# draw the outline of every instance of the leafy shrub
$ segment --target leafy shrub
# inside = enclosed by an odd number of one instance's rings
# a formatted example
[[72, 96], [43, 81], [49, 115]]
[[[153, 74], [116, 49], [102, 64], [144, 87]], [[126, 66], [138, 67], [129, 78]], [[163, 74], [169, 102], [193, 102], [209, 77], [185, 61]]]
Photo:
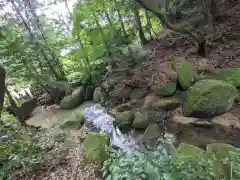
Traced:
[[232, 180], [240, 178], [240, 151], [238, 150], [229, 152], [227, 157], [220, 159], [213, 153], [207, 152], [202, 150], [203, 153], [198, 153], [194, 155], [189, 154], [189, 151], [179, 152], [175, 149], [173, 154], [168, 154], [171, 152], [164, 144], [156, 146], [158, 147], [149, 151], [137, 151], [129, 153], [117, 151], [112, 151], [110, 154], [110, 158], [106, 161], [104, 163], [102, 170], [104, 177], [108, 180], [120, 179], [135, 180], [137, 179], [142, 180], [148, 179], [153, 180], [213, 180], [217, 179], [222, 180]]
[[159, 139], [160, 144], [156, 146], [156, 148], [149, 147], [145, 148], [141, 148], [141, 151], [128, 152], [114, 151], [110, 154], [110, 158], [106, 161], [105, 161], [102, 169], [104, 177], [108, 180], [117, 179], [125, 179], [132, 180], [141, 179], [162, 180], [166, 180], [170, 179], [169, 166], [171, 159], [169, 152], [169, 148], [174, 141], [167, 139]]

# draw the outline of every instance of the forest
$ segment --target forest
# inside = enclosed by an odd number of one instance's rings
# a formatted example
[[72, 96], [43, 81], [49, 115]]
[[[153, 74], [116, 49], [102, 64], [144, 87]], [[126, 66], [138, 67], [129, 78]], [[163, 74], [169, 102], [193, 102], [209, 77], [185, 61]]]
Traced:
[[240, 178], [240, 0], [234, 0], [29, 0], [1, 0], [0, 5], [0, 179], [5, 180], [173, 180], [236, 180]]

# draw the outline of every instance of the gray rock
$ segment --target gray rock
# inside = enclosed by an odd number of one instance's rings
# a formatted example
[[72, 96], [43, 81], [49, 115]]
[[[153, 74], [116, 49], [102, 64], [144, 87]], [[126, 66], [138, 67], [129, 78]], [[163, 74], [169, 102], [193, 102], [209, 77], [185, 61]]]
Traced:
[[145, 129], [147, 126], [149, 122], [149, 117], [147, 113], [148, 112], [137, 112], [136, 111], [135, 116], [133, 123], [133, 127], [136, 129]]

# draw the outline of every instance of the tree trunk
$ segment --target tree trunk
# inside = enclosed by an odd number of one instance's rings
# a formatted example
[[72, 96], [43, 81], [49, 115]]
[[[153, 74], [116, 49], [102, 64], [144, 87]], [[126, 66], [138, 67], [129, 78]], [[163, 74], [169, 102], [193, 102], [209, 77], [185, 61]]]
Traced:
[[[44, 34], [43, 31], [43, 29], [40, 23], [40, 20], [35, 11], [35, 7], [33, 7], [29, 0], [27, 0], [29, 7], [34, 18], [38, 29], [45, 44], [53, 59], [55, 61], [60, 73], [61, 73], [62, 78], [61, 76], [62, 81], [63, 80], [66, 80], [66, 76], [64, 71], [58, 58], [56, 54], [50, 47], [48, 43], [47, 39]], [[67, 3], [66, 1], [65, 3]]]
[[200, 52], [200, 55], [205, 54], [205, 56], [207, 51], [206, 46], [206, 42], [203, 36], [200, 36], [200, 37], [194, 34], [188, 30], [181, 27], [175, 26], [168, 21], [167, 17], [163, 14], [159, 12], [155, 11], [146, 5], [143, 0], [136, 0], [139, 4], [147, 10], [153, 13], [162, 23], [163, 24], [168, 28], [173, 31], [188, 35], [195, 40], [198, 44], [198, 52]]
[[144, 33], [141, 22], [141, 19], [139, 13], [139, 9], [138, 11], [137, 7], [134, 7], [133, 11], [134, 11], [135, 20], [137, 28], [139, 33], [139, 37], [142, 45], [148, 44], [147, 43], [148, 41], [145, 36]]
[[126, 39], [128, 39], [128, 37], [125, 27], [122, 16], [118, 8], [117, 10], [118, 18], [120, 22], [121, 28], [123, 32]]
[[145, 14], [147, 23], [146, 28], [147, 26], [147, 30], [151, 38], [152, 41], [153, 39], [153, 37], [151, 32], [152, 26], [150, 17], [148, 12], [145, 8]]
[[4, 102], [5, 87], [5, 72], [4, 67], [3, 69], [0, 65], [0, 116], [1, 118], [1, 114]]

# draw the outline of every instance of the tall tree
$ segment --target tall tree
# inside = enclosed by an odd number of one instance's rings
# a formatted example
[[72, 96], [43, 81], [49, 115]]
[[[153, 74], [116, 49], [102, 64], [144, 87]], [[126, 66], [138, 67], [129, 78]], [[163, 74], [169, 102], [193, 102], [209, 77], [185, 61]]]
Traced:
[[138, 30], [140, 40], [142, 45], [148, 44], [147, 43], [148, 41], [146, 37], [145, 36], [141, 21], [141, 20], [138, 7], [135, 5], [134, 5], [133, 9], [135, 18], [136, 26]]
[[[169, 9], [167, 9], [169, 4], [169, 6], [173, 5], [168, 1], [162, 1], [154, 0], [150, 1], [144, 0], [134, 0], [147, 10], [151, 12], [161, 21], [164, 26], [174, 31], [184, 34], [188, 35], [196, 41], [198, 45], [198, 53], [203, 56], [207, 55], [206, 54], [207, 49], [206, 48], [206, 41], [204, 37], [203, 33], [197, 33], [197, 31], [186, 27], [186, 25], [180, 26], [177, 24], [173, 24], [169, 19], [165, 12]], [[199, 8], [201, 5], [202, 1], [199, 1], [198, 6], [196, 11], [198, 11], [200, 12]], [[201, 8], [205, 11], [206, 11], [206, 8]], [[186, 3], [190, 3], [191, 2], [186, 2]], [[184, 4], [184, 3], [180, 3], [180, 4]], [[193, 9], [192, 7], [191, 10]]]
[[0, 66], [0, 117], [1, 115], [1, 114], [4, 102], [5, 87], [5, 72], [4, 68]]
[[17, 14], [20, 18], [28, 32], [31, 40], [33, 44], [38, 55], [43, 57], [45, 61], [48, 65], [51, 71], [54, 75], [57, 80], [63, 80], [66, 78], [62, 76], [62, 75], [57, 72], [56, 68], [52, 63], [48, 56], [48, 55], [44, 50], [44, 48], [37, 38], [35, 36], [29, 24], [24, 17], [21, 12], [18, 6], [16, 5], [15, 0], [10, 0]]
[[52, 59], [55, 63], [54, 66], [55, 64], [58, 68], [57, 69], [59, 70], [62, 77], [62, 80], [66, 80], [66, 76], [64, 71], [59, 60], [59, 59], [54, 51], [50, 46], [48, 42], [47, 38], [44, 33], [43, 30], [40, 20], [38, 16], [35, 11], [36, 11], [36, 7], [32, 2], [31, 4], [30, 0], [25, 0], [26, 3], [27, 1], [27, 6], [29, 6], [29, 8], [33, 17], [35, 23], [39, 31], [44, 43], [45, 43], [45, 46], [49, 52], [52, 58]]

